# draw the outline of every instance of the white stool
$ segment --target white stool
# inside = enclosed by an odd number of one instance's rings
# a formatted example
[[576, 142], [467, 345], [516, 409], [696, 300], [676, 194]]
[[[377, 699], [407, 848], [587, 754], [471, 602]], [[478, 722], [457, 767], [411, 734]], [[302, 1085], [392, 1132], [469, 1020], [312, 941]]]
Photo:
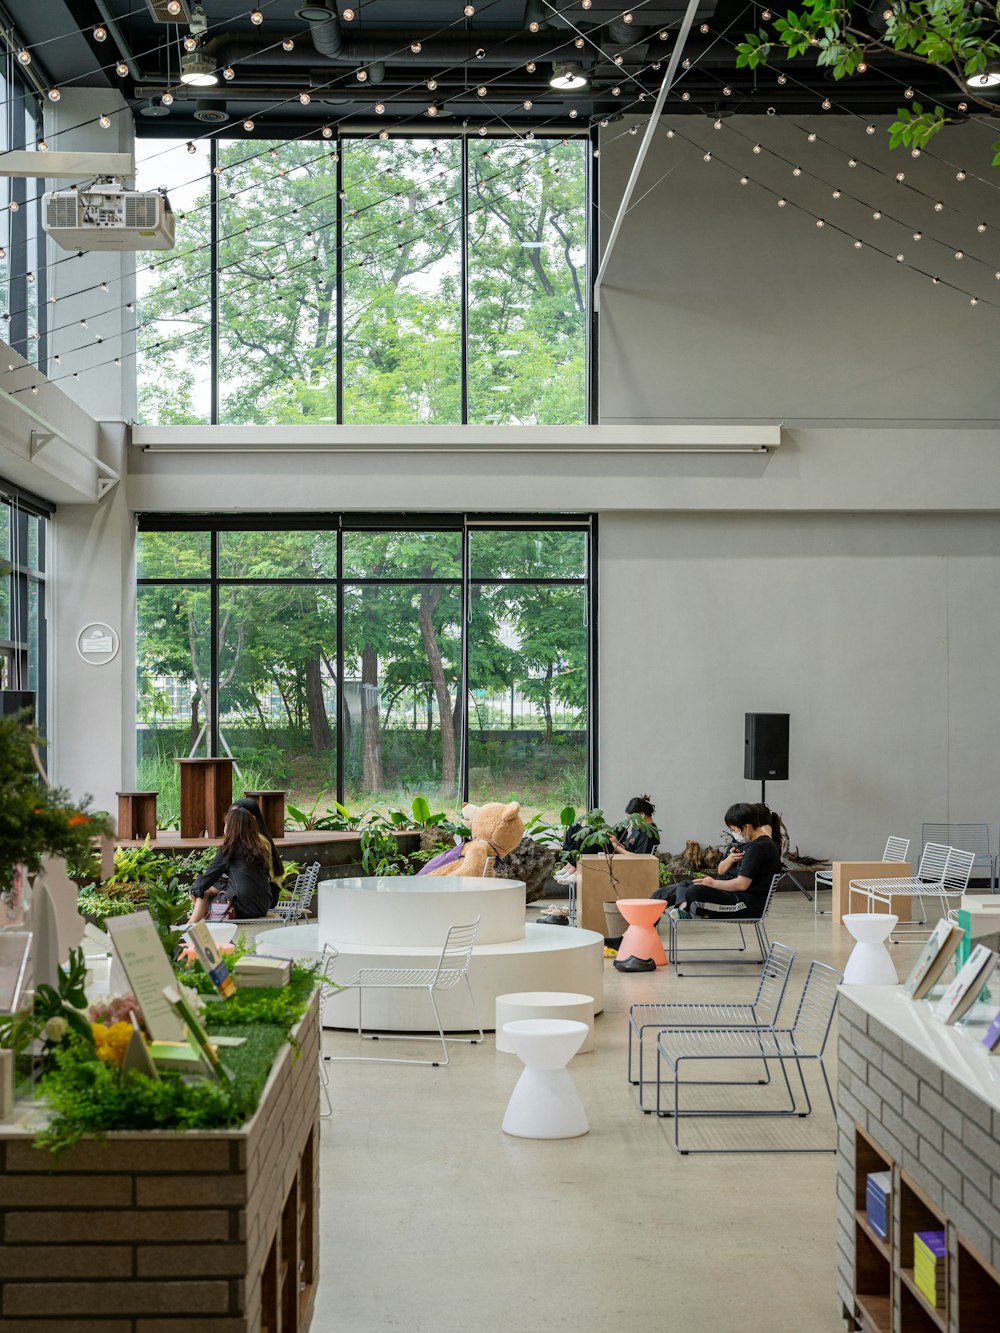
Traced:
[[503, 1131], [512, 1136], [540, 1139], [576, 1137], [588, 1133], [589, 1127], [584, 1108], [571, 1077], [565, 1067], [585, 1039], [588, 1029], [585, 1023], [568, 1020], [531, 1018], [513, 1021], [505, 1025], [504, 1032], [513, 1050], [526, 1065], [509, 1100], [502, 1124]]
[[495, 1018], [496, 1050], [500, 1052], [516, 1053], [504, 1034], [504, 1027], [509, 1022], [530, 1018], [566, 1019], [586, 1023], [589, 1032], [577, 1053], [585, 1053], [594, 1050], [594, 997], [580, 993], [535, 991], [497, 995]]
[[857, 942], [844, 971], [843, 984], [876, 985], [898, 985], [898, 978], [893, 961], [884, 942], [898, 923], [898, 916], [882, 913], [843, 914], [842, 922]]

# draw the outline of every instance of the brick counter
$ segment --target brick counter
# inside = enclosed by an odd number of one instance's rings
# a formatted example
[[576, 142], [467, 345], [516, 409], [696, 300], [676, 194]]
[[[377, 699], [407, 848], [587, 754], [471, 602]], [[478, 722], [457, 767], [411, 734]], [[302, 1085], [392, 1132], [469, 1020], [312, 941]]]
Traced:
[[158, 1333], [305, 1333], [309, 1326], [318, 1271], [319, 1039], [317, 998], [294, 1031], [298, 1052], [288, 1045], [278, 1054], [254, 1118], [236, 1130], [109, 1134], [105, 1143], [85, 1139], [69, 1150], [54, 1168], [50, 1154], [32, 1147], [32, 1133], [8, 1128], [0, 1132], [0, 1329], [8, 1333]]

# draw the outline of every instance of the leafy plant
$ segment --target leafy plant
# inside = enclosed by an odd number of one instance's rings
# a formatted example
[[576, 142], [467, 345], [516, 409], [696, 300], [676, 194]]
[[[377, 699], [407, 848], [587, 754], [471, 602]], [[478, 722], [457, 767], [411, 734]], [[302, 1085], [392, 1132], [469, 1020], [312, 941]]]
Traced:
[[58, 967], [56, 987], [44, 982], [36, 986], [31, 1010], [0, 1019], [0, 1047], [10, 1048], [19, 1056], [35, 1041], [45, 1037], [45, 1058], [71, 1033], [92, 1045], [91, 1029], [85, 1014], [87, 999], [84, 987], [87, 969], [82, 949], [71, 950], [66, 968]]
[[359, 839], [361, 848], [361, 865], [366, 876], [392, 876], [407, 873], [407, 858], [400, 852], [397, 840], [391, 832], [376, 825], [372, 825], [361, 830]]
[[[875, 35], [869, 26], [871, 12], [867, 5], [859, 8], [860, 21], [855, 19], [855, 5], [839, 0], [807, 0], [801, 12], [790, 11], [772, 21], [773, 34], [763, 29], [748, 34], [737, 46], [737, 67], [756, 68], [766, 63], [776, 49], [793, 58], [815, 51], [817, 64], [829, 70], [834, 81], [861, 75], [880, 54], [890, 54], [942, 72], [956, 84], [966, 102], [973, 102], [995, 116], [996, 102], [977, 94], [975, 80], [1000, 60], [1000, 12], [995, 5], [959, 0], [886, 0], [881, 9], [882, 35]], [[890, 129], [890, 146], [924, 147], [946, 125], [966, 120], [964, 113], [950, 114], [940, 105], [928, 111], [914, 101], [912, 108], [902, 107]], [[1000, 166], [1000, 139], [994, 143], [993, 166]]]
[[15, 864], [23, 863], [30, 873], [38, 873], [45, 855], [63, 856], [76, 863], [87, 861], [91, 851], [91, 837], [111, 831], [106, 819], [94, 811], [88, 813], [89, 795], [77, 804], [64, 789], [47, 786], [41, 777], [39, 754], [45, 743], [37, 730], [26, 722], [24, 714], [0, 718], [0, 771], [3, 775], [3, 798], [0, 802], [0, 894], [12, 889]]

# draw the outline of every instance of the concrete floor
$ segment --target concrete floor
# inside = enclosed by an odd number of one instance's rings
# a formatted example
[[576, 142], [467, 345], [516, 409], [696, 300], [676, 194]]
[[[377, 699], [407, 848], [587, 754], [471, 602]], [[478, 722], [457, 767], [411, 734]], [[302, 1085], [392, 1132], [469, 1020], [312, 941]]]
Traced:
[[[607, 961], [604, 1010], [596, 1022], [597, 1048], [569, 1065], [589, 1116], [590, 1134], [573, 1140], [533, 1141], [508, 1138], [499, 1129], [505, 1105], [522, 1066], [515, 1056], [495, 1052], [491, 1034], [485, 1046], [453, 1045], [448, 1068], [350, 1064], [331, 1065], [334, 1115], [321, 1130], [321, 1278], [312, 1333], [517, 1333], [521, 1330], [636, 1333], [662, 1328], [690, 1333], [838, 1333], [843, 1330], [835, 1296], [835, 1158], [831, 1155], [678, 1156], [673, 1150], [671, 1122], [640, 1114], [626, 1075], [627, 1012], [631, 1001], [753, 998], [760, 972], [754, 968], [731, 969], [744, 975], [675, 978], [669, 973], [621, 975]], [[808, 962], [815, 957], [843, 968], [853, 942], [796, 892], [778, 894], [768, 922], [771, 936], [799, 951], [781, 1019], [790, 1024]], [[758, 1145], [833, 1140], [833, 1116], [821, 1107], [809, 1121], [704, 1121], [693, 1127], [692, 1143], [735, 1142]], [[326, 1052], [346, 1055], [358, 1049], [357, 1037], [327, 1032]], [[893, 952], [901, 975], [908, 969], [915, 947], [899, 945]], [[835, 1079], [835, 1043], [831, 1043], [828, 1070]]]

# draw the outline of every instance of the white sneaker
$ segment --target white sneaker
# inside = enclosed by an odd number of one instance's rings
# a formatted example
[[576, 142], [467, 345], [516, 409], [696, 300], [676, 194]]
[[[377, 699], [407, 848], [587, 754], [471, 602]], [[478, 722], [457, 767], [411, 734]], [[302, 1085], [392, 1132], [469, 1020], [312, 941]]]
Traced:
[[576, 877], [576, 871], [571, 867], [567, 865], [558, 871], [553, 877], [558, 882], [562, 884], [568, 884], [574, 882]]

